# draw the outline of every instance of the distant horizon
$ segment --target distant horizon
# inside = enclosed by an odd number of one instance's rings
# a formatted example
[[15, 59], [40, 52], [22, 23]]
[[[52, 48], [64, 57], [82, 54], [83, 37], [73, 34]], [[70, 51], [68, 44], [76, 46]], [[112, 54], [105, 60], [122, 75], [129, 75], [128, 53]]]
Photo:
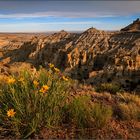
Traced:
[[[25, 31], [11, 32], [0, 32], [0, 34], [9, 33], [14, 34], [18, 33], [16, 34], [20, 33], [18, 34], [22, 33], [20, 34], [24, 33], [22, 34], [27, 33], [31, 34], [34, 33], [32, 34], [37, 33], [44, 33], [42, 34], [47, 33], [55, 33], [63, 31], [63, 30], [67, 32], [73, 32], [80, 33], [85, 31], [89, 29], [90, 28], [83, 30], [79, 30], [75, 31], [77, 30], [73, 31], [75, 30], [71, 31], [73, 30], [68, 31], [63, 29], [62, 30], [50, 31], [46, 31], [38, 32], [40, 31], [35, 32], [37, 31], [32, 32], [28, 31], [24, 32]], [[121, 31], [119, 30], [101, 30], [104, 31], [108, 32], [112, 32]], [[96, 29], [99, 30], [101, 29]]]
[[7, 33], [5, 32], [15, 33], [19, 33], [23, 32], [30, 33], [37, 32], [35, 33], [46, 32], [57, 32], [61, 30], [65, 30], [69, 32], [77, 31], [80, 32], [84, 31], [91, 27], [101, 30], [110, 31], [117, 31], [131, 23], [136, 19], [140, 17], [140, 1], [103, 1], [93, 1], [89, 0], [85, 1], [66, 1], [62, 0], [54, 1], [46, 0], [48, 1], [42, 0], [15, 0], [9, 1], [11, 0], [4, 1], [6, 0], [0, 0], [0, 32]]

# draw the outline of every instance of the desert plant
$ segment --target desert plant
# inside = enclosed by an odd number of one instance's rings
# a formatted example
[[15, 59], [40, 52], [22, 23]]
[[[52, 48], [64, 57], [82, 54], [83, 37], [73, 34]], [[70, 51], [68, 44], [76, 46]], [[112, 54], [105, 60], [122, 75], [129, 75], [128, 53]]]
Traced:
[[119, 93], [117, 94], [118, 98], [120, 98], [123, 102], [128, 103], [134, 103], [138, 106], [140, 107], [140, 96], [135, 94], [125, 93]]
[[73, 123], [78, 127], [83, 128], [83, 127], [87, 127], [91, 126], [92, 122], [91, 124], [92, 119], [90, 118], [91, 116], [90, 100], [90, 97], [88, 96], [83, 96], [85, 95], [81, 96], [75, 98], [68, 104], [66, 112], [67, 110], [68, 114], [68, 118], [69, 118], [68, 120]]
[[138, 106], [134, 103], [127, 103], [129, 104], [124, 103], [120, 103], [119, 105], [120, 115], [121, 119], [126, 120], [133, 120], [131, 119], [135, 120], [139, 120], [140, 118], [140, 110]]
[[87, 127], [102, 127], [111, 119], [112, 115], [113, 112], [111, 107], [109, 106], [103, 105], [99, 103], [95, 103], [91, 102], [90, 96], [88, 96], [82, 95], [84, 96], [80, 96], [73, 99], [72, 102], [70, 102], [67, 108], [69, 120], [73, 122], [78, 127], [84, 128]]
[[27, 70], [22, 72], [17, 76], [12, 75], [6, 78], [6, 79], [0, 86], [0, 99], [1, 111], [0, 116], [2, 125], [3, 125], [8, 122], [10, 125], [9, 129], [13, 130], [16, 134], [16, 136], [26, 138], [35, 132], [41, 127], [45, 125], [48, 126], [59, 125], [59, 122], [60, 124], [62, 119], [61, 118], [63, 113], [63, 107], [66, 101], [68, 91], [70, 83], [70, 80], [60, 73], [58, 69], [57, 70], [54, 66], [47, 70], [41, 69], [33, 75], [32, 73], [27, 71]]
[[93, 103], [92, 110], [92, 115], [94, 119], [94, 123], [96, 127], [102, 127], [111, 119], [112, 115], [113, 111], [112, 113], [112, 108], [109, 106], [104, 105], [99, 103], [95, 103], [94, 105]]
[[95, 91], [98, 92], [108, 92], [114, 94], [115, 94], [121, 90], [120, 86], [112, 83], [102, 83], [104, 84], [99, 84], [101, 85], [96, 86]]

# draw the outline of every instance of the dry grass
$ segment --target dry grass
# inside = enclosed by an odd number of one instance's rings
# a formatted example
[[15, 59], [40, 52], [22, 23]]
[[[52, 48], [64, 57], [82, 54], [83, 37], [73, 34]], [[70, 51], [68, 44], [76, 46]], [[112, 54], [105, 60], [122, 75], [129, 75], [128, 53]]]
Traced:
[[120, 111], [121, 117], [123, 120], [139, 120], [140, 118], [140, 110], [138, 106], [134, 103], [127, 103], [129, 104], [124, 103], [120, 103], [119, 106], [121, 113]]
[[108, 92], [112, 94], [116, 94], [116, 93], [121, 91], [121, 89], [119, 85], [112, 83], [104, 83], [99, 85], [95, 88], [96, 92]]

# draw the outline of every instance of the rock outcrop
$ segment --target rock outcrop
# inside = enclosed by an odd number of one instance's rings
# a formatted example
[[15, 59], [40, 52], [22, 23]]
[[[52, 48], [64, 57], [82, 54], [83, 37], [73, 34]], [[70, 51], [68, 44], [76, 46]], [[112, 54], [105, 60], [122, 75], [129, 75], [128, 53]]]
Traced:
[[122, 31], [126, 31], [135, 32], [133, 31], [137, 32], [140, 31], [140, 19], [138, 18], [137, 20], [133, 21], [133, 23], [122, 29], [120, 30]]

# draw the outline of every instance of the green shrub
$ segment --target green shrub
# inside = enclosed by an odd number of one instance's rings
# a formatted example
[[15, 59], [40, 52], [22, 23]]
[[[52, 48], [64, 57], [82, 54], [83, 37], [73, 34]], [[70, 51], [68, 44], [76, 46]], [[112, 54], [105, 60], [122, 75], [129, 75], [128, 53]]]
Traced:
[[53, 69], [55, 68], [54, 66], [47, 70], [41, 69], [33, 75], [31, 72], [25, 71], [24, 71], [18, 74], [20, 75], [6, 77], [4, 81], [1, 81], [0, 90], [0, 100], [1, 110], [0, 114], [1, 122], [0, 120], [1, 125], [9, 124], [9, 128], [8, 129], [13, 131], [16, 135], [16, 137], [21, 137], [26, 138], [35, 132], [36, 132], [43, 126], [55, 126], [60, 124], [62, 120], [63, 108], [65, 104], [67, 98], [70, 82], [70, 80], [61, 74], [60, 73], [58, 69]]
[[93, 103], [92, 110], [92, 115], [94, 119], [94, 122], [97, 127], [102, 127], [111, 119], [112, 115], [112, 108], [110, 106], [106, 106], [102, 104], [96, 103], [94, 105]]
[[88, 96], [79, 96], [81, 97], [74, 98], [72, 102], [68, 105], [67, 109], [69, 112], [68, 116], [69, 118], [69, 119], [73, 120], [76, 125], [76, 126], [81, 127], [102, 127], [111, 119], [112, 115], [112, 108], [110, 106], [106, 106], [99, 103], [92, 103], [90, 97]]
[[114, 94], [115, 94], [121, 90], [120, 86], [112, 83], [104, 83], [102, 84], [97, 86], [95, 89], [96, 92], [108, 92]]
[[91, 109], [89, 103], [90, 105], [90, 97], [88, 96], [80, 96], [75, 98], [72, 100], [73, 101], [69, 103], [67, 107], [68, 115], [69, 120], [68, 118], [68, 120], [75, 124], [78, 127], [87, 127], [91, 126]]

